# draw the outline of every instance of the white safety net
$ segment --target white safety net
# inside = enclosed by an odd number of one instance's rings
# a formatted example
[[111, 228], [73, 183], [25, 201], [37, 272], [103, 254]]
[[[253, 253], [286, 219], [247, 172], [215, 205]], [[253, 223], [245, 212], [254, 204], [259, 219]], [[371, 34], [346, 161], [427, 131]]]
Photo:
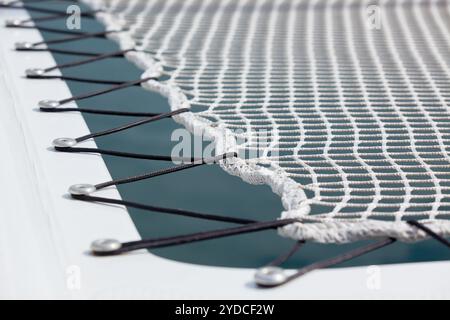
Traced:
[[285, 210], [280, 216], [298, 218], [299, 222], [280, 229], [280, 233], [291, 238], [328, 242], [345, 242], [374, 237], [389, 236], [408, 241], [423, 239], [426, 235], [405, 222], [410, 219], [419, 220], [440, 235], [450, 235], [450, 3], [445, 0], [389, 0], [383, 1], [335, 0], [83, 0], [95, 8], [106, 8], [98, 17], [109, 27], [124, 27], [129, 30], [113, 35], [125, 50], [133, 46], [145, 52], [132, 53], [127, 56], [145, 70], [145, 76], [153, 74], [161, 79], [150, 81], [143, 86], [168, 96], [172, 109], [190, 107], [192, 111], [175, 119], [191, 130], [202, 130], [216, 141], [218, 152], [239, 151], [240, 158], [223, 162], [223, 168], [251, 183], [269, 184], [282, 199]]

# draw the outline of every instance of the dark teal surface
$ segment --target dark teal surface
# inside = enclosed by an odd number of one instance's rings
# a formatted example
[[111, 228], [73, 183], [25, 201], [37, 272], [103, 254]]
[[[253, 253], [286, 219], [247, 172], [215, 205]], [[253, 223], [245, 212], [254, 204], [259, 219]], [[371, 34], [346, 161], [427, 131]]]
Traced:
[[[119, 191], [123, 199], [141, 202], [148, 204], [262, 220], [270, 220], [278, 217], [282, 209], [279, 197], [272, 193], [269, 187], [248, 185], [236, 177], [228, 175], [216, 165], [196, 168], [190, 170], [119, 187]], [[279, 237], [275, 231], [268, 231], [255, 234], [244, 235], [163, 249], [153, 250], [155, 254], [169, 259], [198, 264], [237, 267], [258, 267], [268, 262], [289, 249], [293, 241]], [[117, 150], [154, 154], [169, 155], [175, 142], [171, 142], [171, 132], [180, 126], [168, 119], [95, 140], [99, 147]], [[213, 222], [130, 209], [129, 213], [142, 237], [149, 238], [171, 236], [234, 226], [230, 224]], [[430, 240], [411, 245], [399, 243], [344, 264], [346, 266], [440, 260], [448, 260], [450, 256], [449, 250], [435, 241]], [[169, 110], [167, 101], [157, 94], [146, 91], [141, 88], [132, 88], [81, 101], [78, 106], [123, 110], [161, 112]], [[140, 77], [141, 71], [124, 59], [115, 58], [87, 65], [63, 70], [64, 75], [74, 75], [100, 79], [134, 80]], [[120, 178], [152, 171], [169, 166], [171, 163], [135, 160], [105, 156], [104, 160], [113, 178]], [[285, 266], [294, 268], [332, 256], [363, 244], [359, 243], [344, 245], [323, 245], [310, 243], [300, 250]], [[57, 46], [61, 48], [94, 52], [108, 52], [119, 49], [114, 43], [108, 40], [95, 39], [74, 42]], [[91, 132], [109, 128], [132, 121], [134, 118], [84, 114]], [[97, 85], [68, 82], [73, 95], [84, 93], [104, 87]], [[83, 18], [82, 23], [83, 31], [93, 31], [102, 30], [102, 25], [90, 19]], [[79, 57], [56, 54], [55, 59], [59, 63], [83, 59]], [[67, 4], [63, 5], [50, 2], [38, 6], [65, 10]], [[54, 22], [48, 22], [42, 25], [65, 29], [65, 20]], [[47, 32], [42, 35], [48, 40], [63, 36]], [[54, 117], [66, 117], [68, 114], [55, 114]], [[86, 183], [100, 183], [93, 178]], [[55, 138], [64, 133], [55, 131]], [[47, 85], [51, 86], [54, 80], [49, 80]], [[36, 17], [42, 14], [32, 13]], [[125, 241], [137, 239], [119, 239]], [[84, 155], [89, 158], [95, 155]]]

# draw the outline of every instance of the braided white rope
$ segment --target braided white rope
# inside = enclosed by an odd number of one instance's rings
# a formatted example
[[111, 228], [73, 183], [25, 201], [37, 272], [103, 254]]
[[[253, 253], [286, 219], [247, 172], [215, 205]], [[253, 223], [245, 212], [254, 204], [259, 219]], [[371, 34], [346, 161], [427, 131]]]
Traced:
[[[284, 218], [298, 218], [300, 222], [279, 229], [282, 236], [321, 242], [346, 242], [375, 237], [387, 236], [406, 241], [425, 239], [425, 234], [405, 223], [405, 219], [416, 218], [442, 236], [450, 236], [450, 45], [450, 3], [446, 0], [382, 0], [378, 1], [340, 0], [186, 0], [83, 0], [94, 8], [107, 8], [97, 16], [108, 27], [125, 27], [130, 30], [112, 35], [124, 50], [135, 46], [146, 52], [128, 53], [127, 57], [145, 71], [142, 77], [168, 75], [168, 81], [148, 81], [142, 86], [168, 97], [171, 109], [192, 108], [193, 112], [176, 116], [176, 120], [192, 132], [200, 130], [215, 141], [217, 153], [236, 151], [258, 151], [258, 156], [251, 159], [241, 158], [223, 161], [222, 168], [252, 184], [267, 184], [281, 197], [285, 211], [280, 215]], [[379, 29], [372, 29], [367, 23], [367, 7], [376, 4], [382, 22]], [[258, 130], [270, 132], [270, 140], [263, 146], [257, 144]], [[200, 105], [205, 111], [194, 112]]]

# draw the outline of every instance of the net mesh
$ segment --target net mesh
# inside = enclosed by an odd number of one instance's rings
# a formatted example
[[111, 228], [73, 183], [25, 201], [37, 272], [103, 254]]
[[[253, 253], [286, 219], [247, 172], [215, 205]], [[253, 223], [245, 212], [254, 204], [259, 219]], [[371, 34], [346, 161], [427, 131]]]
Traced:
[[[144, 86], [168, 96], [172, 108], [190, 107], [192, 112], [175, 117], [190, 130], [199, 129], [215, 140], [218, 151], [238, 151], [241, 157], [223, 162], [223, 168], [251, 183], [266, 183], [281, 196], [285, 210], [281, 217], [298, 218], [299, 222], [280, 229], [281, 234], [292, 238], [329, 242], [344, 242], [379, 236], [391, 236], [407, 241], [421, 240], [425, 235], [404, 222], [416, 218], [442, 236], [450, 235], [450, 109], [450, 3], [442, 0], [431, 1], [289, 0], [84, 0], [92, 6], [106, 9], [97, 16], [109, 27], [125, 27], [129, 30], [114, 36], [124, 49], [134, 46], [143, 51], [127, 55], [149, 74], [166, 76], [163, 80], [147, 82]], [[265, 136], [264, 142], [260, 143], [262, 132]]]

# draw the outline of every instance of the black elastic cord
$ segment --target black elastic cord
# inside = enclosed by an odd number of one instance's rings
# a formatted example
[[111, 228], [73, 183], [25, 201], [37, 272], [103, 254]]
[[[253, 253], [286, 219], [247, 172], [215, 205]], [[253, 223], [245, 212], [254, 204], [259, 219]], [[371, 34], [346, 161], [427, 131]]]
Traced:
[[180, 209], [169, 208], [147, 205], [144, 204], [116, 199], [86, 195], [72, 195], [73, 198], [81, 201], [102, 203], [111, 204], [122, 205], [128, 207], [132, 207], [138, 209], [169, 214], [194, 218], [208, 220], [231, 223], [242, 224], [246, 224], [255, 223], [255, 220], [244, 219], [218, 215], [212, 214], [208, 214], [191, 211]]
[[[56, 75], [27, 75], [26, 77], [30, 79], [41, 80], [55, 80], [72, 81], [86, 83], [98, 84], [113, 85], [119, 85], [127, 83], [127, 81], [104, 80], [100, 79], [96, 79], [77, 77], [72, 76]], [[137, 87], [140, 84], [136, 84]]]
[[[19, 27], [24, 24], [34, 22], [32, 23], [40, 22], [44, 22], [59, 19], [66, 18], [68, 14], [66, 13], [68, 12], [62, 12], [64, 13], [53, 14], [40, 17], [37, 17], [21, 20], [19, 25], [9, 25], [6, 27]], [[80, 13], [80, 16], [86, 18], [95, 18], [95, 14], [101, 12], [101, 10], [90, 10], [92, 11], [84, 12]]]
[[[67, 81], [75, 81], [79, 82], [101, 84], [122, 85], [128, 82], [126, 81], [122, 81], [106, 80], [86, 78], [77, 77], [61, 75], [48, 75], [45, 73], [58, 69], [62, 69], [74, 67], [96, 62], [109, 58], [118, 57], [124, 57], [127, 52], [135, 51], [132, 49], [127, 49], [108, 53], [100, 54], [93, 57], [88, 58], [81, 60], [58, 65], [42, 69], [32, 69], [33, 72], [27, 72], [26, 77], [32, 79], [39, 79], [43, 80], [56, 79]], [[140, 85], [139, 83], [135, 85]]]
[[282, 220], [275, 220], [271, 221], [250, 223], [242, 226], [216, 230], [172, 237], [152, 239], [146, 239], [137, 241], [122, 243], [122, 247], [114, 251], [104, 252], [93, 252], [93, 254], [100, 256], [115, 255], [136, 250], [158, 248], [179, 245], [231, 236], [256, 232], [272, 229], [275, 229], [298, 221], [294, 219], [284, 219]]
[[[55, 150], [63, 152], [74, 153], [79, 153], [83, 152], [88, 153], [95, 153], [114, 156], [138, 159], [165, 161], [177, 161], [195, 163], [202, 162], [204, 159], [188, 158], [179, 158], [177, 159], [166, 156], [132, 153], [120, 151], [94, 148], [84, 148], [74, 147], [69, 144], [58, 145], [58, 143], [54, 143]], [[153, 116], [103, 131], [93, 133], [73, 139], [76, 144], [92, 138], [104, 136], [112, 134], [142, 125], [168, 118], [181, 113], [188, 112], [190, 109], [185, 108], [166, 113], [157, 114]], [[97, 190], [108, 185], [112, 185], [111, 182], [97, 185]], [[62, 140], [68, 140], [65, 138], [55, 140], [55, 141]]]
[[47, 2], [60, 1], [58, 0], [25, 0], [27, 1], [21, 0], [13, 0], [15, 1], [10, 1], [5, 5], [10, 6], [17, 4], [19, 4], [24, 3], [22, 4], [31, 3], [40, 3]]
[[33, 47], [44, 45], [59, 44], [69, 42], [82, 40], [92, 38], [106, 38], [107, 34], [115, 33], [123, 31], [124, 30], [107, 30], [105, 31], [96, 32], [88, 33], [84, 33], [76, 35], [52, 40], [35, 42], [30, 45]]
[[139, 126], [153, 122], [168, 118], [181, 113], [187, 112], [190, 110], [187, 108], [183, 108], [181, 109], [175, 110], [171, 112], [158, 114], [158, 115], [140, 120], [129, 123], [116, 127], [102, 131], [91, 133], [84, 136], [79, 137], [75, 139], [78, 143], [89, 139], [108, 135], [126, 130]]
[[423, 231], [430, 236], [439, 242], [450, 248], [450, 243], [448, 240], [436, 233], [432, 230], [423, 224], [415, 220], [408, 220], [407, 223]]
[[[142, 116], [146, 117], [161, 116], [166, 114], [157, 113], [137, 112], [133, 112], [109, 110], [103, 110], [87, 108], [59, 108], [59, 106], [73, 101], [81, 100], [97, 96], [118, 90], [142, 84], [144, 82], [156, 79], [154, 78], [151, 77], [147, 78], [125, 82], [117, 82], [117, 84], [108, 88], [72, 97], [58, 101], [51, 101], [50, 106], [47, 101], [41, 101], [39, 104], [39, 109], [43, 112], [80, 112], [84, 113], [108, 115], [119, 116]], [[103, 83], [103, 80], [86, 79], [80, 78], [62, 76], [56, 78], [61, 79], [65, 79], [77, 81], [84, 81], [94, 83]], [[178, 110], [176, 113], [186, 112]]]
[[61, 54], [79, 56], [88, 56], [93, 57], [104, 54], [103, 53], [87, 52], [82, 51], [68, 50], [53, 48], [16, 48], [16, 51], [45, 52], [49, 52], [57, 54]]
[[54, 14], [61, 14], [66, 13], [59, 10], [44, 8], [31, 6], [24, 4], [19, 6], [15, 5], [10, 5], [16, 3], [20, 1], [16, 1], [5, 5], [0, 3], [0, 8], [9, 9], [18, 9], [25, 10], [33, 12], [45, 13]]
[[305, 243], [304, 239], [300, 241], [296, 241], [294, 245], [292, 247], [287, 253], [283, 254], [278, 257], [273, 261], [268, 264], [267, 266], [279, 266], [285, 262], [295, 254]]
[[[67, 13], [59, 10], [44, 8], [31, 6], [24, 4], [19, 6], [8, 4], [1, 4], [0, 2], [0, 8], [9, 9], [19, 9], [26, 10], [31, 12], [35, 12], [53, 14], [65, 14]], [[72, 1], [67, 1], [70, 2]]]
[[[329, 267], [345, 262], [374, 251], [387, 246], [395, 242], [397, 240], [392, 238], [387, 238], [365, 246], [361, 247], [339, 255], [335, 257], [320, 261], [309, 265], [299, 269], [293, 274], [287, 277], [284, 281], [271, 284], [266, 284], [256, 283], [261, 287], [274, 287], [282, 285], [287, 283], [312, 271]], [[299, 249], [303, 243], [299, 241], [289, 252], [289, 253], [279, 258], [273, 263], [268, 265], [273, 266], [279, 265], [278, 262], [283, 263]]]
[[[38, 30], [42, 32], [48, 32], [60, 34], [70, 35], [74, 36], [83, 35], [87, 35], [90, 33], [82, 32], [83, 31], [67, 30], [49, 27], [32, 25], [7, 25], [8, 28], [25, 29], [34, 29]], [[103, 38], [105, 37], [102, 35], [98, 35], [94, 36], [90, 36], [92, 37]]]
[[139, 117], [151, 117], [162, 114], [161, 113], [141, 112], [134, 112], [107, 110], [96, 109], [88, 108], [76, 108], [78, 107], [70, 108], [42, 108], [41, 106], [41, 111], [44, 112], [54, 113], [63, 112], [77, 112], [91, 114], [107, 115], [116, 116]]
[[392, 238], [387, 238], [365, 246], [350, 251], [337, 256], [333, 258], [328, 259], [312, 264], [300, 269], [294, 274], [290, 276], [288, 282], [314, 270], [321, 269], [333, 266], [355, 258], [374, 251], [387, 246], [395, 242], [397, 240]]
[[14, 0], [16, 1], [12, 1], [8, 2], [8, 5], [12, 5], [16, 3], [21, 3], [25, 4], [32, 3], [36, 3], [53, 2], [64, 2], [79, 3], [79, 1], [77, 0]]
[[[285, 282], [277, 283], [272, 285], [262, 284], [258, 284], [259, 286], [266, 287], [272, 287], [284, 284], [305, 274], [317, 269], [321, 269], [336, 265], [355, 258], [394, 243], [396, 240], [392, 238], [388, 238], [374, 243], [348, 252], [335, 257], [311, 264], [298, 270], [292, 275], [286, 278]], [[435, 239], [450, 248], [450, 243], [448, 240], [437, 234], [432, 230], [423, 224], [415, 220], [407, 221], [407, 223], [423, 231]], [[303, 241], [299, 241], [292, 247], [288, 253], [282, 255], [272, 262], [267, 265], [269, 266], [279, 266], [290, 258], [304, 243]]]
[[199, 158], [191, 157], [176, 157], [157, 155], [134, 153], [119, 151], [102, 149], [98, 148], [74, 147], [62, 147], [54, 146], [55, 150], [62, 152], [73, 153], [92, 153], [120, 157], [137, 159], [146, 160], [165, 161], [170, 162], [178, 161], [183, 163], [199, 161]]
[[[86, 108], [57, 108], [61, 105], [74, 101], [81, 100], [97, 96], [118, 90], [142, 84], [142, 83], [156, 78], [151, 77], [141, 79], [122, 83], [120, 83], [108, 88], [72, 97], [58, 101], [50, 101], [52, 103], [48, 104], [49, 101], [42, 101], [39, 104], [39, 109], [44, 112], [66, 112], [73, 111], [96, 114], [112, 115], [121, 116], [154, 116], [154, 113], [126, 112], [110, 110], [102, 110]], [[103, 81], [101, 80], [85, 79], [88, 81]]]
[[123, 89], [152, 80], [156, 80], [155, 79], [154, 77], [148, 77], [146, 78], [140, 79], [120, 84], [109, 88], [91, 92], [89, 93], [83, 94], [58, 101], [60, 105], [65, 104], [69, 102], [81, 100], [97, 96], [115, 91]]
[[125, 178], [113, 180], [95, 185], [96, 190], [103, 189], [110, 186], [114, 186], [131, 183], [144, 180], [150, 179], [156, 177], [173, 173], [208, 164], [214, 163], [218, 161], [237, 156], [236, 153], [227, 153], [216, 157], [205, 159], [201, 159], [187, 164], [183, 164], [159, 170], [148, 173]]
[[135, 50], [133, 49], [128, 49], [124, 50], [121, 50], [113, 52], [101, 54], [94, 57], [88, 58], [81, 60], [71, 62], [57, 65], [50, 67], [42, 69], [45, 73], [48, 72], [58, 69], [62, 69], [74, 67], [83, 65], [95, 62], [109, 58], [114, 57], [124, 57], [126, 53], [133, 51]]

